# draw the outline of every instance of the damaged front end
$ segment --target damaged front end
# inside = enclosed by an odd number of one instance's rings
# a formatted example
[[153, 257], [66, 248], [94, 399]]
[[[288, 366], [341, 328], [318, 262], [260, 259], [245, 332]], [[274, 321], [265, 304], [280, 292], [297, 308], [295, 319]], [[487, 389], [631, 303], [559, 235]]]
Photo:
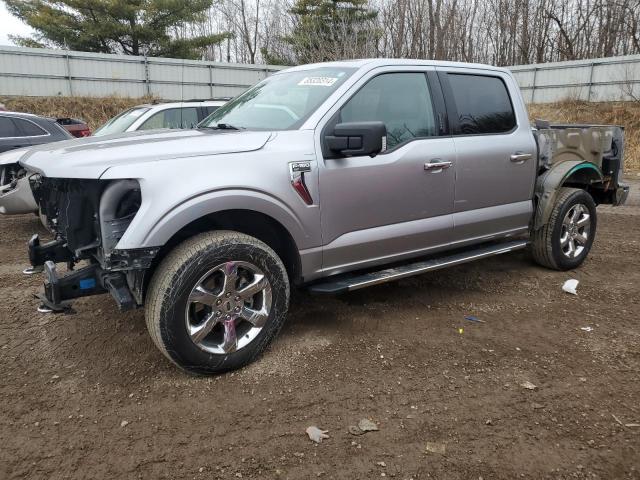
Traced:
[[[115, 300], [120, 310], [130, 310], [142, 304], [144, 276], [160, 248], [116, 249], [117, 245], [138, 212], [141, 202], [140, 184], [135, 180], [99, 180], [47, 178], [37, 173], [29, 177], [31, 189], [40, 210], [42, 219], [55, 235], [55, 240], [42, 244], [37, 234], [28, 241], [29, 258], [34, 269], [45, 269], [45, 291], [38, 295], [45, 309], [58, 312], [69, 308], [69, 302], [76, 298], [105, 293], [110, 293]], [[71, 273], [59, 277], [56, 267], [57, 263], [66, 263]], [[74, 271], [74, 268], [80, 262], [86, 265]]]
[[30, 189], [26, 170], [17, 163], [0, 164], [0, 214], [5, 214], [9, 215], [16, 214], [24, 214], [37, 212], [37, 206]]

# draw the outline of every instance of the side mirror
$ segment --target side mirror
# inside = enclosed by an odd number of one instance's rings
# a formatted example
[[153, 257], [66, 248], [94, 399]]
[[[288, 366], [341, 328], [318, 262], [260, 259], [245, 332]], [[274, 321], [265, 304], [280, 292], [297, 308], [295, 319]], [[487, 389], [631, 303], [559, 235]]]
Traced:
[[355, 156], [374, 155], [386, 149], [386, 127], [384, 123], [379, 121], [371, 121], [369, 122], [362, 122], [340, 123], [335, 126], [333, 133], [325, 136], [326, 146], [331, 152], [345, 156]]

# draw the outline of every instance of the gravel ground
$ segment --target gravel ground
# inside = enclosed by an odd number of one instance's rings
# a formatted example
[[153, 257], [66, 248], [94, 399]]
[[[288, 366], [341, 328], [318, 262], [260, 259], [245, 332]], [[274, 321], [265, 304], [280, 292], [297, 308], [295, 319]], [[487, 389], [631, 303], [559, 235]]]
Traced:
[[[572, 272], [553, 272], [533, 265], [527, 253], [519, 252], [336, 297], [314, 297], [300, 291], [294, 295], [288, 323], [262, 359], [239, 372], [210, 378], [188, 376], [176, 369], [154, 348], [145, 328], [142, 310], [119, 315], [110, 297], [92, 297], [75, 302], [76, 315], [39, 315], [33, 295], [40, 287], [41, 279], [20, 274], [26, 263], [25, 240], [40, 227], [35, 216], [0, 217], [0, 362], [3, 371], [0, 386], [0, 478], [50, 479], [55, 478], [272, 478], [276, 479], [337, 478], [459, 479], [568, 478], [640, 479], [640, 425], [640, 379], [640, 201], [638, 180], [627, 207], [599, 207], [598, 238], [584, 267]], [[374, 421], [380, 430], [354, 437], [347, 429], [365, 417]], [[327, 430], [330, 437], [317, 446], [308, 440], [304, 430], [312, 424]], [[569, 277], [580, 280], [577, 297], [562, 292], [561, 286]], [[485, 323], [466, 322], [464, 315], [475, 315]], [[531, 390], [521, 386], [525, 381], [537, 386]]]

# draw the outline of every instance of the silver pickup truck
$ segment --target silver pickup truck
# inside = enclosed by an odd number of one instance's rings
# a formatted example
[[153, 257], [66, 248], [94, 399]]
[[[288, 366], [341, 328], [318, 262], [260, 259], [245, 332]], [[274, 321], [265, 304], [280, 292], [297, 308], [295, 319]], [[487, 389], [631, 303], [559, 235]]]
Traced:
[[[551, 125], [540, 122], [532, 129], [516, 82], [508, 70], [488, 66], [429, 61], [365, 60], [299, 66], [273, 75], [216, 111], [196, 129], [184, 131], [152, 131], [70, 141], [30, 149], [18, 160], [28, 173], [34, 197], [55, 239], [43, 244], [35, 234], [28, 243], [32, 267], [44, 269], [45, 283], [40, 299], [43, 311], [65, 311], [71, 299], [109, 292], [121, 310], [145, 306], [147, 327], [158, 348], [176, 365], [191, 372], [212, 373], [241, 367], [256, 358], [279, 331], [287, 313], [291, 285], [318, 293], [340, 293], [530, 246], [534, 260], [547, 267], [560, 270], [577, 268], [587, 257], [596, 233], [596, 204], [623, 204], [629, 189], [620, 184], [623, 164], [623, 129], [615, 126]], [[55, 268], [58, 263], [67, 263], [70, 271], [62, 277]]]

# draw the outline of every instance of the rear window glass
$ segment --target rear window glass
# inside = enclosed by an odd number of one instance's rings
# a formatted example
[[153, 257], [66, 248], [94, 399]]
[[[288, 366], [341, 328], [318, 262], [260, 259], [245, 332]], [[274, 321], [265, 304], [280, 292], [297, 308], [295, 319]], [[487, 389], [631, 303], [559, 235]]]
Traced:
[[11, 118], [5, 117], [0, 116], [0, 137], [14, 137], [21, 136], [18, 131], [14, 123]]
[[486, 134], [495, 134], [509, 132], [516, 126], [516, 119], [512, 104], [505, 84], [500, 78], [489, 76], [461, 74], [449, 74], [448, 75], [458, 115], [459, 134], [467, 135]]
[[22, 131], [22, 134], [26, 136], [40, 136], [47, 135], [47, 132], [32, 122], [25, 120], [16, 118], [14, 120]]

